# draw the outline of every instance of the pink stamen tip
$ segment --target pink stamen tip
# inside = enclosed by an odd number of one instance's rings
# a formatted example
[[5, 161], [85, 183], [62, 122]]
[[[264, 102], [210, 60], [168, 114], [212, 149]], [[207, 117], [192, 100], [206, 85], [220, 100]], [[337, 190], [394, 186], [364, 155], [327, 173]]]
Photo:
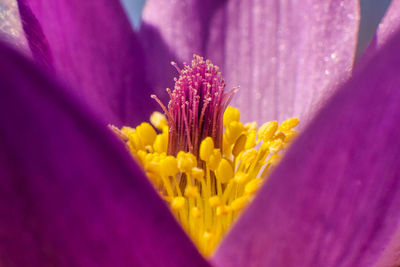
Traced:
[[177, 73], [181, 74], [181, 69], [179, 67], [176, 62], [172, 61], [171, 64], [171, 65], [175, 67], [175, 69], [179, 72]]
[[174, 62], [170, 62], [177, 70], [179, 74], [179, 78], [175, 78], [175, 85], [173, 91], [167, 88], [167, 91], [171, 99], [168, 104], [168, 110], [155, 95], [150, 96], [157, 101], [168, 116], [169, 132], [169, 137], [168, 154], [175, 155], [180, 151], [187, 151], [197, 155], [201, 141], [209, 136], [213, 138], [216, 147], [221, 147], [222, 143], [222, 123], [223, 113], [230, 101], [231, 97], [234, 93], [233, 89], [226, 93], [223, 91], [226, 86], [218, 67], [212, 64], [210, 60], [205, 60], [198, 55], [194, 55], [190, 66], [185, 63], [182, 69]]

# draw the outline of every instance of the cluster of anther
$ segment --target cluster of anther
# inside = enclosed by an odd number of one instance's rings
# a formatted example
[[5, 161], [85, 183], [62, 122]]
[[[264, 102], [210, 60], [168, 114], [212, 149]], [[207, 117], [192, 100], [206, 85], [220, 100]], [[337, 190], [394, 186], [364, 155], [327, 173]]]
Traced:
[[111, 127], [120, 137], [153, 184], [160, 195], [169, 205], [173, 214], [203, 254], [210, 255], [243, 209], [249, 204], [297, 132], [293, 129], [300, 121], [296, 118], [291, 118], [279, 124], [275, 121], [267, 122], [258, 128], [256, 123], [243, 124], [240, 120], [240, 113], [238, 109], [227, 106], [234, 92], [223, 93], [225, 86], [217, 67], [195, 55], [191, 67], [186, 65], [183, 70], [178, 69], [180, 76], [176, 83], [174, 91], [167, 90], [172, 98], [167, 108], [155, 97], [168, 117], [158, 112], [154, 112], [150, 119], [151, 124], [144, 122], [135, 128], [125, 127], [121, 129]]
[[226, 93], [224, 91], [225, 85], [218, 67], [212, 64], [209, 60], [204, 60], [201, 56], [194, 55], [190, 66], [185, 64], [183, 69], [179, 68], [176, 63], [172, 63], [179, 73], [179, 79], [175, 78], [175, 86], [173, 91], [167, 89], [171, 99], [168, 104], [168, 109], [153, 95], [152, 97], [156, 99], [163, 109], [168, 118], [169, 130], [169, 140], [168, 153], [175, 156], [180, 151], [186, 151], [197, 155], [201, 140], [207, 137], [211, 137], [215, 142], [216, 147], [221, 147], [222, 135], [222, 118], [223, 112], [229, 103], [234, 93], [234, 89]]
[[239, 110], [228, 106], [223, 116], [223, 121], [225, 129], [223, 136], [223, 149], [216, 148], [212, 137], [207, 137], [201, 141], [198, 154], [181, 151], [175, 156], [167, 154], [168, 140], [168, 130], [167, 121], [163, 114], [156, 112], [151, 116], [150, 120], [153, 126], [145, 122], [135, 128], [125, 127], [121, 129], [113, 128], [125, 143], [132, 155], [141, 166], [160, 195], [168, 204], [176, 218], [202, 253], [206, 256], [210, 255], [243, 209], [248, 205], [281, 157], [284, 150], [297, 133], [293, 128], [299, 123], [298, 119], [294, 118], [286, 120], [280, 125], [275, 121], [265, 123], [259, 129], [255, 123], [241, 124]]

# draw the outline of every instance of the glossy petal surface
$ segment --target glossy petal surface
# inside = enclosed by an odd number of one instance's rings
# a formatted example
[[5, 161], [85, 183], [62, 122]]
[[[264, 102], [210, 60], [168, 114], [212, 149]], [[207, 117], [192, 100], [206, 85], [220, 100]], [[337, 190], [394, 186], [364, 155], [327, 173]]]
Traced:
[[118, 0], [109, 0], [83, 1], [77, 0], [57, 0], [53, 1], [41, 0], [19, 0], [20, 11], [25, 32], [30, 46], [36, 60], [54, 69], [61, 78], [67, 81], [77, 94], [86, 102], [90, 103], [100, 115], [104, 116], [107, 121], [116, 124], [125, 123], [136, 124], [147, 118], [157, 105], [150, 98], [151, 91], [144, 80], [144, 62], [142, 49], [120, 5]]
[[400, 130], [398, 124], [400, 117], [400, 51], [400, 31], [395, 37], [363, 70], [359, 72], [339, 90], [298, 138], [267, 182], [249, 209], [245, 211], [232, 231], [223, 242], [214, 259], [218, 266], [317, 266], [373, 266], [396, 233], [400, 220]]
[[228, 0], [224, 1], [173, 1], [172, 3], [158, 0], [148, 0], [144, 12], [143, 22], [153, 27], [170, 52], [175, 53], [180, 60], [189, 60], [192, 53], [198, 53], [211, 59], [222, 68], [228, 87], [240, 86], [241, 88], [234, 100], [233, 104], [240, 108], [245, 121], [256, 120], [260, 122], [275, 119], [283, 120], [290, 116], [305, 116], [311, 113], [330, 92], [351, 70], [354, 55], [359, 19], [358, 1], [353, 0], [349, 1], [309, 0], [294, 3], [280, 0], [268, 1], [259, 0], [253, 1]]
[[75, 266], [208, 266], [179, 226], [140, 169], [136, 166], [119, 140], [70, 96], [69, 92], [38, 71], [31, 63], [0, 43], [0, 132], [0, 230], [0, 265], [20, 267]]

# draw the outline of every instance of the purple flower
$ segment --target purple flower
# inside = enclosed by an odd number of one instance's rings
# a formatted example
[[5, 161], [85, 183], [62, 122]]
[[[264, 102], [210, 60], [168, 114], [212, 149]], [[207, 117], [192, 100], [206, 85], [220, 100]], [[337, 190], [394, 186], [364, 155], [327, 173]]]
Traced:
[[[69, 0], [20, 0], [19, 5], [25, 33], [35, 64], [5, 45], [0, 43], [0, 198], [0, 264], [7, 266], [338, 266], [398, 266], [400, 208], [400, 104], [400, 62], [399, 1], [395, 0], [365, 57], [349, 80], [338, 86], [351, 72], [358, 24], [358, 7], [355, 0], [346, 2], [313, 0], [289, 3], [285, 1], [148, 1], [141, 30], [137, 33], [131, 29], [118, 1], [106, 0], [87, 1]], [[194, 53], [210, 58], [223, 69], [228, 86], [240, 85], [241, 89], [235, 103], [245, 114], [245, 120], [283, 119], [295, 114], [307, 121], [311, 114], [315, 114], [262, 189], [259, 195], [239, 220], [210, 261], [202, 258], [122, 145], [107, 129], [106, 123], [135, 125], [146, 118], [157, 106], [149, 97], [153, 92], [161, 96], [174, 74], [167, 64], [171, 59], [188, 60]]]

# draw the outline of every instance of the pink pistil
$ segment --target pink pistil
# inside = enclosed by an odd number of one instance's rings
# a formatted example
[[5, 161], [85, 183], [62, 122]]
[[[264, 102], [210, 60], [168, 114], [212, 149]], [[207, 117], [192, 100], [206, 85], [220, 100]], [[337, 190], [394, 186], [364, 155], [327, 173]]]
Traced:
[[213, 65], [209, 60], [204, 61], [202, 57], [194, 55], [191, 66], [184, 64], [184, 68], [181, 70], [175, 62], [171, 63], [177, 70], [180, 75], [178, 79], [175, 78], [175, 83], [174, 90], [167, 89], [171, 99], [168, 104], [168, 110], [155, 95], [151, 95], [162, 107], [168, 118], [169, 132], [168, 154], [175, 155], [180, 151], [190, 152], [197, 156], [201, 141], [210, 135], [214, 141], [216, 148], [220, 148], [222, 144], [222, 123], [223, 113], [236, 90], [235, 88], [226, 93], [224, 92], [225, 84], [218, 66]]

